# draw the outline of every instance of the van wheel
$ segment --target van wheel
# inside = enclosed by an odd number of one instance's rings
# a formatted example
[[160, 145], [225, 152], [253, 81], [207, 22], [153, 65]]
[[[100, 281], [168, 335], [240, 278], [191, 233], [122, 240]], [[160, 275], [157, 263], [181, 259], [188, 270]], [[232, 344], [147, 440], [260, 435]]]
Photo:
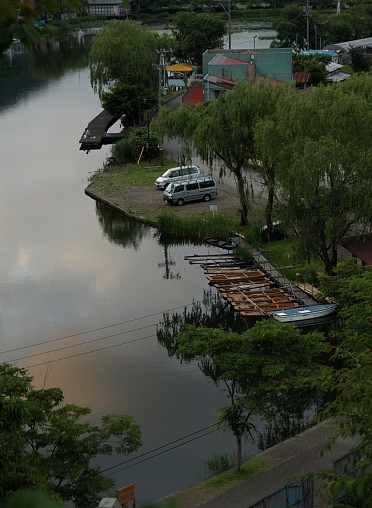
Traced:
[[203, 198], [205, 202], [206, 202], [210, 201], [211, 197], [209, 194], [204, 195], [204, 198]]
[[184, 199], [180, 198], [177, 200], [177, 205], [180, 206], [182, 206], [184, 203]]

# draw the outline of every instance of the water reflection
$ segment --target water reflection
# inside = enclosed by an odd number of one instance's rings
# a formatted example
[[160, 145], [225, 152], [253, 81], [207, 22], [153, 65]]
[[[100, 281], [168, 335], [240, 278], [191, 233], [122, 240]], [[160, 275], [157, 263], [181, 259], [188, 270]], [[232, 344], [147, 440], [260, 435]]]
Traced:
[[1, 80], [0, 111], [4, 111], [21, 101], [25, 101], [30, 95], [41, 92], [70, 71], [81, 70], [88, 66], [91, 36], [80, 37], [76, 34], [67, 36], [59, 40], [47, 40], [36, 44], [32, 47], [27, 49], [22, 46], [16, 50], [11, 48], [0, 56], [0, 72]]
[[124, 215], [114, 211], [109, 206], [104, 203], [97, 201], [96, 204], [96, 213], [101, 227], [105, 237], [115, 244], [125, 247], [131, 247], [136, 250], [139, 249], [142, 239], [147, 236], [150, 229], [152, 229], [142, 223]]
[[28, 51], [29, 62], [30, 66], [30, 73], [35, 77], [43, 81], [50, 81], [57, 80], [69, 71], [81, 69], [87, 67], [89, 61], [90, 37], [87, 36], [79, 40], [75, 37], [70, 36], [57, 40], [48, 40], [34, 44]]

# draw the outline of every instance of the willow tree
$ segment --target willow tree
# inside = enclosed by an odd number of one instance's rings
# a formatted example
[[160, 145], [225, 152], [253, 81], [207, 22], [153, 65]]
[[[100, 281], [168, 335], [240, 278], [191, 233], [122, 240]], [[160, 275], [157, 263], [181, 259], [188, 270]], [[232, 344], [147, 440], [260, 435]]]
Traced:
[[247, 169], [263, 169], [258, 163], [258, 155], [255, 143], [255, 126], [262, 119], [273, 114], [275, 106], [278, 89], [267, 85], [246, 82], [238, 84], [235, 89], [224, 94], [206, 106], [200, 105], [192, 107], [184, 105], [176, 111], [162, 109], [158, 118], [156, 128], [161, 136], [181, 139], [186, 154], [190, 156], [191, 148], [195, 149], [198, 155], [212, 168], [215, 163], [220, 165], [220, 175], [224, 175], [227, 169], [234, 175], [240, 200], [242, 225], [248, 224], [248, 212], [250, 204], [250, 190], [247, 184]]
[[[90, 59], [90, 81], [95, 92], [99, 94], [101, 101], [112, 99], [111, 95], [118, 96], [124, 104], [126, 102], [122, 95], [128, 95], [127, 102], [133, 102], [137, 105], [139, 99], [151, 99], [158, 86], [157, 53], [157, 47], [158, 39], [154, 33], [136, 23], [129, 20], [121, 21], [115, 20], [109, 22], [92, 41], [92, 47], [89, 55]], [[134, 87], [139, 92], [133, 92]], [[130, 97], [128, 91], [130, 87]]]
[[328, 275], [332, 275], [337, 262], [337, 251], [344, 236], [355, 228], [369, 228], [372, 215], [372, 203], [370, 197], [372, 190], [372, 176], [369, 163], [372, 159], [372, 103], [361, 94], [338, 86], [316, 88], [309, 94], [294, 94], [285, 98], [279, 102], [275, 119], [275, 128], [267, 129], [266, 144], [260, 143], [260, 149], [265, 156], [269, 155], [275, 158], [276, 176], [280, 184], [280, 200], [284, 217], [298, 234], [300, 254], [306, 258], [313, 256], [320, 258]]

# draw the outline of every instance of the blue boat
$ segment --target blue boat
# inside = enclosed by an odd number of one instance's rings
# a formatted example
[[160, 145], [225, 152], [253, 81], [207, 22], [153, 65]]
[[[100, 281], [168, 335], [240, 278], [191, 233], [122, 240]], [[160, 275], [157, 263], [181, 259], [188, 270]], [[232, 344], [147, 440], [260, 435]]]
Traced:
[[281, 322], [292, 322], [315, 319], [329, 315], [336, 311], [336, 304], [320, 304], [318, 305], [306, 306], [291, 308], [286, 310], [284, 309], [274, 311], [270, 314], [274, 317], [273, 318]]

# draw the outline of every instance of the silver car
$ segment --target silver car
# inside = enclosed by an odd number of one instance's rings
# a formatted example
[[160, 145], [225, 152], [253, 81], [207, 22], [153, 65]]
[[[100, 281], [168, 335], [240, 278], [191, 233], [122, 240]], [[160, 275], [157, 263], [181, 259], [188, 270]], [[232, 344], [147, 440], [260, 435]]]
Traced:
[[157, 178], [155, 182], [155, 186], [159, 189], [165, 189], [168, 184], [173, 182], [178, 181], [184, 180], [188, 178], [194, 178], [200, 175], [201, 173], [199, 166], [195, 165], [191, 165], [185, 166], [171, 168], [166, 171], [163, 175]]

